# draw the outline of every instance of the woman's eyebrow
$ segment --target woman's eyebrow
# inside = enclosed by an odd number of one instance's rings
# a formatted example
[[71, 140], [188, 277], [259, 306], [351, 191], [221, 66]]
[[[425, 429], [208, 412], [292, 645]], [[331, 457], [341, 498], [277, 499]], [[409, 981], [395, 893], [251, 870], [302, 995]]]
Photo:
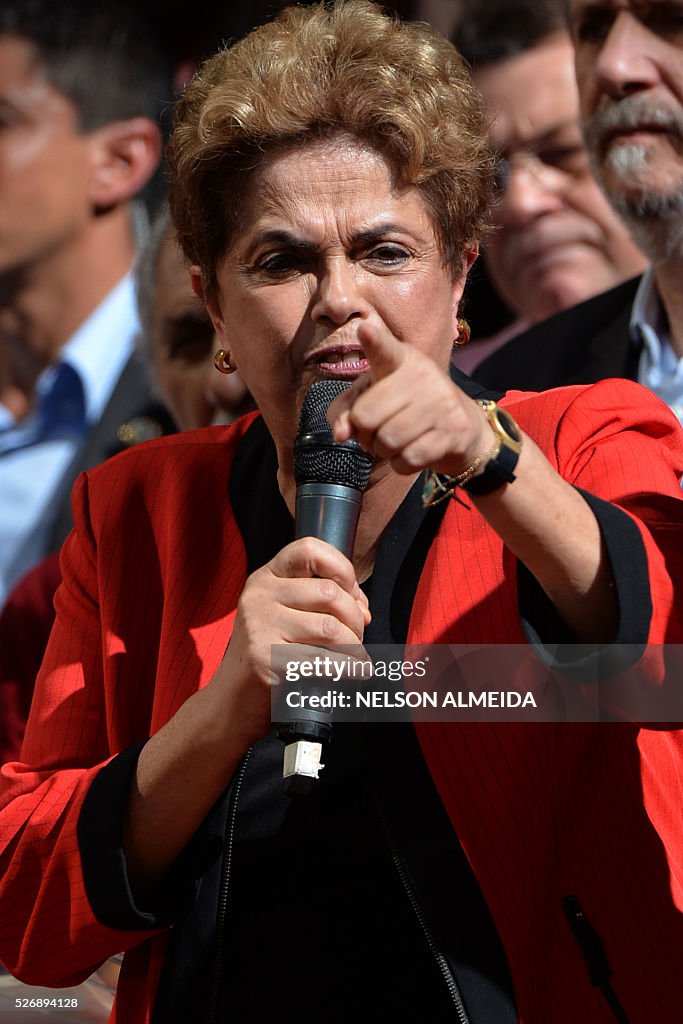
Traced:
[[[277, 244], [293, 249], [311, 251], [317, 248], [316, 242], [298, 236], [285, 229], [275, 228], [266, 228], [257, 232], [250, 241], [246, 255], [250, 257], [259, 246], [267, 244]], [[353, 244], [373, 242], [382, 239], [388, 234], [400, 234], [405, 235], [409, 233], [404, 225], [394, 222], [383, 222], [372, 227], [354, 232], [350, 239]]]
[[354, 233], [352, 237], [354, 242], [370, 242], [378, 240], [389, 234], [409, 234], [405, 226], [395, 222], [383, 222], [368, 229]]
[[260, 244], [274, 243], [300, 249], [309, 249], [315, 247], [315, 243], [306, 240], [296, 236], [290, 232], [283, 229], [265, 229], [256, 234], [252, 239], [249, 246], [249, 253]]

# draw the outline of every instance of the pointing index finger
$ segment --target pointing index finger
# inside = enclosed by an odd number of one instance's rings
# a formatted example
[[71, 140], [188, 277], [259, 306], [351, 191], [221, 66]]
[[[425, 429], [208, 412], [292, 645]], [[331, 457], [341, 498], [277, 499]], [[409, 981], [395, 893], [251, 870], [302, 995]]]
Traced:
[[370, 365], [369, 371], [355, 381], [353, 385], [334, 400], [328, 410], [327, 417], [332, 426], [335, 439], [339, 442], [343, 442], [355, 435], [350, 416], [351, 410], [359, 396], [375, 382], [388, 376], [400, 367], [406, 356], [405, 346], [394, 337], [386, 327], [370, 322], [364, 322], [359, 326], [357, 336], [363, 347], [363, 352]]
[[395, 371], [402, 363], [406, 356], [405, 346], [394, 337], [388, 329], [367, 321], [358, 327], [358, 338], [363, 346], [364, 353], [370, 364], [370, 373], [373, 380], [380, 380]]
[[392, 374], [398, 368], [405, 357], [405, 347], [385, 328], [381, 328], [377, 324], [363, 323], [358, 328], [357, 337], [370, 364], [370, 370], [355, 381], [347, 391], [343, 391], [332, 403], [328, 411], [328, 418], [337, 441], [347, 441], [354, 433], [350, 417], [350, 413], [357, 398], [377, 381]]

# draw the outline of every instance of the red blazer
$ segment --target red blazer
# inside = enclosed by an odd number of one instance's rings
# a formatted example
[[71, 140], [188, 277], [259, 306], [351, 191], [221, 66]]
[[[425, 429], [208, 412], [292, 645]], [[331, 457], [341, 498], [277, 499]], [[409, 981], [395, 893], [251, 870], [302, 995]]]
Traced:
[[[249, 418], [226, 428], [212, 428], [145, 443], [81, 477], [74, 491], [75, 530], [62, 551], [63, 582], [56, 596], [57, 622], [46, 653], [19, 763], [8, 764], [0, 771], [0, 957], [10, 970], [28, 983], [63, 985], [80, 982], [108, 956], [126, 948], [114, 1018], [127, 1024], [149, 1021], [166, 940], [162, 933], [116, 931], [97, 923], [85, 892], [76, 830], [83, 799], [102, 764], [161, 728], [191, 694], [210, 680], [223, 655], [246, 576], [246, 556], [227, 495], [231, 463]], [[683, 947], [683, 857], [681, 820], [682, 734], [625, 725], [466, 725], [454, 723], [416, 726], [427, 762], [492, 911], [508, 955], [523, 1024], [612, 1022], [603, 997], [592, 987], [558, 902], [573, 892], [607, 944], [617, 992], [634, 1023], [679, 1020], [683, 1003], [680, 951]], [[682, 642], [683, 628], [674, 613], [674, 582], [683, 568], [681, 476], [683, 469], [683, 434], [668, 410], [647, 391], [627, 381], [613, 381], [533, 395], [512, 393], [504, 403], [567, 480], [620, 506], [635, 520], [647, 553], [653, 604], [650, 642]], [[450, 503], [421, 575], [409, 629], [409, 643], [525, 643], [518, 614], [516, 562], [474, 508], [465, 500]]]
[[12, 589], [0, 614], [0, 763], [18, 758], [29, 712], [36, 680], [54, 620], [53, 598], [61, 577], [58, 554], [51, 554], [25, 575]]

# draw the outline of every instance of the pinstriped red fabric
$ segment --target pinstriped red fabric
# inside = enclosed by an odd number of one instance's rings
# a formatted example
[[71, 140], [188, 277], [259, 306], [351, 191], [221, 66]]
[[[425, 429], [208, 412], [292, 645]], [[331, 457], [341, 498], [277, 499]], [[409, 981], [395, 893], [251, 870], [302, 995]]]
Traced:
[[[683, 997], [679, 955], [683, 944], [683, 917], [672, 900], [672, 889], [683, 909], [683, 817], [680, 780], [683, 769], [683, 734], [614, 723], [601, 725], [519, 724], [418, 724], [416, 728], [432, 775], [484, 892], [506, 948], [516, 988], [521, 1020], [527, 1024], [573, 1024], [577, 1021], [610, 1024], [614, 1019], [602, 995], [589, 984], [587, 971], [561, 910], [562, 897], [577, 894], [589, 919], [605, 940], [616, 990], [633, 1022], [680, 1020]], [[628, 381], [608, 381], [586, 388], [563, 388], [537, 396], [510, 393], [503, 404], [543, 449], [560, 472], [574, 484], [613, 502], [635, 517], [647, 549], [654, 608], [650, 637], [652, 644], [681, 643], [681, 613], [675, 609], [675, 584], [683, 579], [682, 510], [680, 491], [681, 434], [662, 405]], [[471, 509], [452, 502], [443, 529], [431, 549], [414, 606], [410, 632], [413, 642], [522, 644], [523, 640], [509, 585], [516, 568]]]
[[[108, 955], [127, 947], [115, 1019], [130, 1024], [147, 1021], [165, 941], [161, 934], [117, 932], [97, 925], [85, 895], [75, 832], [79, 808], [99, 765], [161, 727], [190, 694], [209, 680], [223, 654], [246, 573], [245, 555], [227, 500], [230, 464], [244, 424], [165, 439], [141, 446], [82, 477], [75, 492], [76, 533], [68, 540], [63, 557], [64, 582], [57, 596], [57, 626], [49, 646], [22, 755], [25, 762], [3, 768], [0, 825], [0, 954], [26, 980], [65, 984], [84, 978]], [[647, 984], [635, 977], [632, 922], [681, 942], [680, 919], [671, 902], [668, 871], [660, 834], [670, 845], [671, 779], [679, 759], [676, 744], [646, 746], [634, 728], [618, 726], [606, 736], [593, 727], [420, 726], [420, 740], [444, 801], [487, 896], [509, 954], [525, 1024], [610, 1021], [560, 918], [559, 897], [575, 890], [605, 926], [626, 1004], [641, 1008], [649, 984], [659, 1015], [634, 1016], [634, 1020], [667, 1020], [673, 977], [663, 956]], [[637, 386], [621, 382], [549, 392], [542, 396], [510, 395], [505, 404], [571, 481], [621, 505], [638, 521], [652, 567], [655, 608], [652, 641], [680, 637], [680, 624], [672, 619], [673, 591], [669, 571], [679, 569], [681, 494], [677, 480], [683, 462], [680, 432], [662, 404]], [[465, 498], [452, 503], [426, 562], [411, 621], [411, 642], [521, 643], [514, 562]], [[647, 894], [624, 889], [631, 853], [654, 880]], [[607, 886], [600, 867], [609, 863]]]
[[[62, 559], [63, 583], [56, 596], [57, 625], [48, 647], [22, 749], [24, 763], [9, 764], [2, 769], [0, 843], [2, 872], [0, 934], [3, 962], [27, 982], [54, 985], [72, 984], [86, 977], [106, 956], [144, 941], [150, 935], [103, 929], [94, 919], [84, 889], [76, 832], [81, 803], [96, 772], [112, 756], [149, 736], [173, 715], [186, 698], [211, 677], [225, 649], [236, 603], [247, 573], [242, 541], [232, 519], [228, 498], [228, 472], [244, 423], [227, 437], [225, 428], [169, 437], [169, 447], [152, 442], [79, 479], [73, 495], [77, 529], [65, 546]], [[143, 960], [142, 976], [160, 952], [148, 943], [121, 972], [127, 974]], [[127, 1021], [148, 1019], [141, 1014], [146, 1002], [137, 991], [135, 1014], [121, 1017]]]
[[53, 622], [53, 597], [61, 578], [58, 556], [53, 553], [31, 571], [13, 588], [10, 600], [6, 602], [0, 614], [0, 764], [16, 757], [20, 748], [33, 693], [33, 683], [38, 672]]

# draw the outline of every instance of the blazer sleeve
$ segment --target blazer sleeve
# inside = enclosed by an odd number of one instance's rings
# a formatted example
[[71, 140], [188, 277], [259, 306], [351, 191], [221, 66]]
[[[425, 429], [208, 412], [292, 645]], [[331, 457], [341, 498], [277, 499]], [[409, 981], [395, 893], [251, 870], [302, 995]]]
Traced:
[[[612, 505], [612, 514], [627, 516], [636, 529], [642, 547], [639, 552], [634, 539], [625, 571], [630, 573], [644, 554], [652, 608], [647, 639], [641, 658], [628, 670], [601, 682], [601, 705], [614, 717], [639, 723], [637, 737], [643, 806], [662, 843], [669, 867], [672, 893], [679, 908], [683, 908], [683, 847], [681, 825], [681, 779], [683, 771], [683, 699], [680, 682], [683, 672], [683, 501], [680, 483], [683, 471], [683, 430], [666, 405], [644, 387], [623, 380], [602, 382], [589, 388], [568, 406], [556, 436], [556, 456], [576, 484]], [[585, 441], [577, 443], [578, 433], [582, 433]]]
[[63, 582], [55, 597], [56, 621], [36, 685], [36, 692], [21, 751], [21, 760], [3, 765], [0, 778], [0, 961], [19, 979], [29, 984], [70, 985], [79, 983], [92, 973], [106, 958], [147, 938], [150, 932], [109, 929], [98, 923], [86, 895], [77, 831], [82, 802], [104, 764], [112, 760], [107, 740], [101, 629], [98, 606], [95, 544], [89, 516], [87, 478], [81, 475], [74, 489], [75, 530], [68, 539], [62, 553]]
[[[626, 515], [635, 530], [634, 545], [639, 537], [646, 560], [652, 610], [647, 642], [652, 645], [683, 642], [683, 618], [676, 594], [683, 579], [683, 494], [680, 487], [683, 470], [683, 431], [668, 407], [648, 390], [635, 383], [620, 378], [601, 382], [583, 390], [569, 406], [560, 421], [555, 441], [555, 452], [560, 472], [577, 487], [611, 505], [616, 514]], [[638, 551], [632, 550], [634, 565]]]
[[[562, 388], [522, 401], [518, 408], [525, 430], [542, 443], [547, 456], [560, 474], [582, 492], [600, 524], [607, 556], [612, 563], [619, 614], [619, 635], [612, 646], [585, 651], [566, 637], [559, 641], [570, 646], [549, 649], [548, 662], [578, 681], [600, 685], [600, 703], [608, 716], [639, 722], [677, 723], [683, 719], [683, 703], [679, 682], [683, 664], [683, 617], [680, 594], [683, 571], [683, 495], [680, 487], [683, 470], [683, 431], [667, 406], [641, 385], [615, 378], [584, 388]], [[529, 575], [520, 570], [520, 592], [529, 591]], [[557, 640], [552, 631], [545, 629], [539, 639]], [[536, 591], [529, 605], [539, 606]], [[511, 409], [518, 399], [510, 395]]]
[[668, 407], [646, 388], [625, 379], [608, 379], [593, 385], [561, 388], [535, 395], [509, 392], [503, 404], [518, 418], [524, 430], [537, 441], [556, 470], [574, 486], [584, 492], [593, 506], [610, 505], [610, 509], [599, 515], [615, 538], [620, 529], [630, 540], [634, 564], [643, 556], [653, 608], [647, 638], [649, 644], [683, 643], [683, 615], [675, 600], [683, 578], [683, 495], [680, 484], [683, 473], [683, 431]]

